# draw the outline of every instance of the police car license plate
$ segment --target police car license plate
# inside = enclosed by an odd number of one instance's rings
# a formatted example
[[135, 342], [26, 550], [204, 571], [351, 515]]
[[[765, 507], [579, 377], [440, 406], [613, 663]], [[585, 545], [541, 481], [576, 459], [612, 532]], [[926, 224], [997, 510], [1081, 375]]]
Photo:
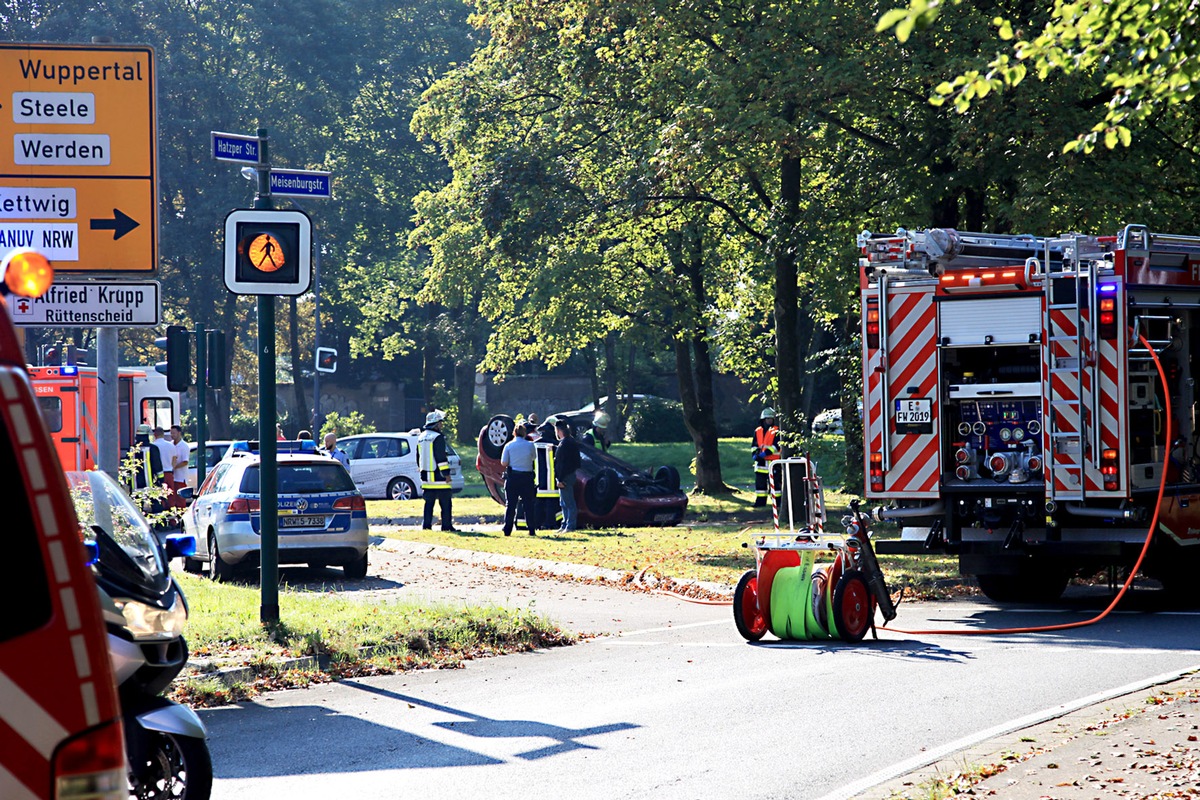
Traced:
[[296, 515], [294, 516], [279, 516], [279, 527], [324, 527], [326, 519], [324, 515]]

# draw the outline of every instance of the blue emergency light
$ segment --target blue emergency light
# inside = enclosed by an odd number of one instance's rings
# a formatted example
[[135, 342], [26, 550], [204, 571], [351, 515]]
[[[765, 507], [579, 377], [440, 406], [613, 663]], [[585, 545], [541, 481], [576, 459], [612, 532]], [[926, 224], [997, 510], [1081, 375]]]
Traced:
[[[304, 440], [280, 440], [276, 442], [276, 453], [317, 453], [316, 441], [306, 439]], [[230, 452], [236, 452], [252, 454], [259, 454], [260, 446], [260, 440], [236, 440], [230, 446]]]

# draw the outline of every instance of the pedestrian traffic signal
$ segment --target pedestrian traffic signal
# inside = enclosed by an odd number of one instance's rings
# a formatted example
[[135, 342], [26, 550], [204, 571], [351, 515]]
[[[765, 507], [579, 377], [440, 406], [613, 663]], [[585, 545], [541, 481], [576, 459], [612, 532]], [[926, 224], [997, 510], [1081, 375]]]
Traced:
[[214, 388], [221, 388], [225, 386], [226, 366], [226, 341], [224, 331], [210, 330], [206, 332], [207, 354], [207, 386]]
[[311, 281], [311, 222], [303, 212], [292, 210], [269, 210], [237, 210], [227, 215], [225, 226], [226, 245], [225, 282], [230, 291], [240, 294], [297, 296], [308, 291]]
[[166, 351], [166, 361], [158, 362], [155, 367], [156, 371], [167, 376], [167, 386], [169, 391], [176, 392], [186, 391], [191, 384], [190, 334], [185, 327], [172, 325], [167, 327], [167, 336], [155, 339], [155, 344]]
[[316, 353], [316, 371], [324, 373], [336, 373], [338, 353], [335, 348], [318, 347]]

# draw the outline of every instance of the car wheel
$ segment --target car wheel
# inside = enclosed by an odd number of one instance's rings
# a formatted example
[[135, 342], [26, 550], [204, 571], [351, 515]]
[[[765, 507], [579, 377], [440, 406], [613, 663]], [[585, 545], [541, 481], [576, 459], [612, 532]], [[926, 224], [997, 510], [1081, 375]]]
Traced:
[[368, 554], [364, 553], [360, 558], [343, 566], [343, 570], [346, 578], [354, 580], [360, 580], [366, 577], [368, 570]]
[[595, 476], [588, 480], [585, 492], [585, 501], [589, 512], [594, 516], [603, 516], [609, 513], [615, 505], [620, 491], [620, 479], [616, 471], [610, 468], [603, 468]]
[[216, 539], [215, 534], [210, 534], [209, 538], [210, 568], [210, 578], [215, 581], [220, 582], [229, 582], [234, 578], [235, 570], [234, 566], [223, 561], [220, 555]]
[[676, 492], [680, 490], [681, 480], [679, 471], [676, 467], [669, 465], [659, 466], [655, 474], [655, 482], [663, 485], [672, 492]]
[[415, 499], [417, 496], [416, 488], [412, 481], [404, 477], [398, 477], [391, 480], [387, 487], [386, 496], [391, 500], [396, 500], [405, 501]]
[[489, 421], [487, 425], [480, 434], [479, 445], [480, 449], [485, 455], [494, 460], [498, 460], [501, 456], [505, 444], [512, 439], [515, 426], [513, 418], [507, 415], [495, 415]]
[[1061, 596], [1072, 576], [1068, 571], [1052, 567], [1032, 566], [1024, 565], [1014, 574], [977, 574], [975, 577], [980, 589], [990, 600], [1001, 603], [1018, 602], [1053, 602]]

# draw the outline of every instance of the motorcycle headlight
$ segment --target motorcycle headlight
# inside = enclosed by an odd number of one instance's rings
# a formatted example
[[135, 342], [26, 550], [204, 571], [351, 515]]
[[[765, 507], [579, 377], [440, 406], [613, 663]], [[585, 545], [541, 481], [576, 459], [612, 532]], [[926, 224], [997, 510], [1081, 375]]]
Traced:
[[121, 612], [125, 621], [125, 626], [136, 640], [169, 640], [181, 636], [187, 619], [187, 612], [177, 593], [170, 608], [164, 609], [149, 605], [136, 600], [115, 597], [114, 603]]

